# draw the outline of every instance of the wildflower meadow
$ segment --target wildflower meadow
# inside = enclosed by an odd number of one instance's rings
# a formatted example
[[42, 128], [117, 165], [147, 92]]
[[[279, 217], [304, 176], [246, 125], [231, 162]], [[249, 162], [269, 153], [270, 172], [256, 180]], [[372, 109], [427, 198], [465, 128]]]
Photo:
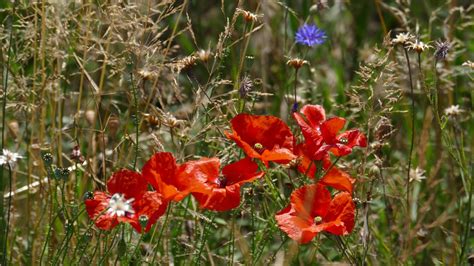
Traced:
[[209, 0], [37, 0], [1, 0], [0, 5], [1, 110], [0, 189], [0, 265], [474, 265], [474, 203], [474, 3], [470, 0]]

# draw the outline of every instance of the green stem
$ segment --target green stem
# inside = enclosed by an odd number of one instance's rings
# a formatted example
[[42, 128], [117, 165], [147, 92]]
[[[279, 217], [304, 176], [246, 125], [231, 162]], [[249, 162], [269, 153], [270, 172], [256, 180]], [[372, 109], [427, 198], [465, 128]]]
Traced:
[[411, 105], [411, 129], [412, 127], [411, 138], [410, 147], [408, 161], [408, 167], [406, 181], [406, 201], [407, 211], [408, 215], [407, 216], [409, 221], [410, 213], [410, 173], [412, 162], [412, 157], [414, 145], [415, 129], [415, 112], [414, 91], [412, 77], [412, 72], [407, 48], [404, 48], [405, 56], [406, 57], [408, 70], [410, 86], [410, 93], [412, 98]]

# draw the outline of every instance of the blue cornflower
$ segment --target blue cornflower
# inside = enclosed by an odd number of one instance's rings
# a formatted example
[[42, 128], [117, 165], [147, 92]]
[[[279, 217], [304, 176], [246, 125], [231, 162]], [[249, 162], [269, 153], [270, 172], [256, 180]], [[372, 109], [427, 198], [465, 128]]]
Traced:
[[296, 33], [295, 40], [296, 38], [296, 43], [298, 43], [312, 47], [315, 45], [318, 45], [323, 43], [327, 37], [324, 31], [318, 28], [316, 25], [312, 24], [304, 24], [304, 25], [300, 27]]

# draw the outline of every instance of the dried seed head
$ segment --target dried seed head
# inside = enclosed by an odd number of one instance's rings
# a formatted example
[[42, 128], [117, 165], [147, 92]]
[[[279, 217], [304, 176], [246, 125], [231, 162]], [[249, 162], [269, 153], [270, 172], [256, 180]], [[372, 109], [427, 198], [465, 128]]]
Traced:
[[397, 34], [395, 38], [391, 40], [393, 46], [394, 45], [399, 45], [406, 46], [408, 43], [413, 41], [414, 40], [414, 36], [411, 34], [407, 32], [405, 33], [401, 33]]
[[292, 58], [288, 60], [286, 64], [296, 69], [298, 69], [302, 67], [303, 65], [308, 64], [309, 64], [308, 61], [298, 58]]
[[139, 76], [145, 80], [149, 80], [153, 79], [156, 75], [153, 71], [148, 70], [147, 68], [144, 68], [142, 69], [137, 72]]
[[434, 54], [435, 58], [438, 60], [445, 60], [449, 50], [451, 46], [449, 42], [447, 41], [437, 41], [436, 44], [436, 50]]
[[183, 120], [179, 120], [174, 117], [171, 113], [165, 113], [163, 116], [163, 124], [168, 127], [171, 128], [173, 128], [177, 127], [184, 122]]
[[239, 93], [241, 98], [245, 98], [250, 91], [251, 91], [253, 87], [253, 83], [251, 79], [247, 76], [245, 76], [241, 81], [239, 89]]
[[202, 50], [199, 50], [196, 54], [197, 57], [200, 61], [205, 62], [209, 61], [209, 60], [212, 55], [212, 53], [208, 50], [200, 49]]
[[242, 15], [245, 21], [248, 22], [258, 22], [260, 15], [255, 14], [249, 11], [248, 11], [238, 8], [237, 11], [238, 14]]
[[375, 126], [375, 138], [378, 142], [382, 142], [386, 140], [390, 137], [393, 132], [394, 127], [393, 126], [388, 118], [382, 116]]
[[186, 70], [190, 68], [196, 64], [196, 59], [198, 59], [194, 56], [188, 56], [183, 58], [177, 62], [177, 68], [179, 72]]
[[145, 118], [146, 123], [148, 127], [154, 130], [155, 129], [160, 127], [161, 125], [161, 123], [158, 117], [150, 114], [143, 114]]

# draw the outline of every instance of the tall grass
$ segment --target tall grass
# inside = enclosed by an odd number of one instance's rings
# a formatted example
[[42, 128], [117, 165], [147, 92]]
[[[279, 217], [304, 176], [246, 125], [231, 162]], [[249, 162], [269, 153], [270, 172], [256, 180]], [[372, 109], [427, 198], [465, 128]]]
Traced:
[[[366, 265], [447, 265], [472, 263], [474, 251], [473, 225], [474, 69], [470, 61], [474, 61], [474, 5], [467, 0], [378, 1], [170, 1], [16, 1], [0, 1], [2, 141], [0, 146], [23, 156], [13, 165], [3, 164], [0, 174], [2, 216], [0, 221], [2, 265], [71, 264], [164, 264], [193, 265], [253, 264], [300, 265], [335, 262]], [[84, 195], [87, 191], [102, 190], [113, 172], [122, 168], [139, 170], [150, 156], [159, 151], [171, 151], [179, 161], [216, 156], [226, 163], [242, 157], [242, 151], [223, 134], [229, 130], [229, 120], [238, 113], [270, 114], [283, 118], [295, 132], [299, 129], [290, 116], [295, 98], [300, 107], [305, 104], [322, 104], [330, 116], [343, 116], [350, 122], [348, 128], [358, 127], [367, 135], [369, 145], [335, 164], [357, 179], [354, 195], [357, 203], [356, 226], [351, 235], [339, 237], [321, 233], [310, 244], [298, 245], [278, 228], [274, 215], [288, 204], [290, 191], [310, 181], [295, 171], [280, 165], [266, 170], [265, 178], [243, 188], [241, 206], [227, 213], [202, 210], [192, 197], [171, 205], [147, 234], [137, 234], [128, 224], [121, 224], [111, 231], [98, 230], [85, 211]], [[328, 34], [326, 44], [306, 49], [294, 43], [294, 32], [305, 22], [315, 23]], [[433, 47], [420, 53], [391, 43], [396, 34], [408, 32]], [[435, 57], [437, 40], [448, 41], [449, 49], [445, 58]], [[285, 63], [296, 56], [309, 62], [296, 71]], [[448, 109], [456, 104], [461, 110]]]

